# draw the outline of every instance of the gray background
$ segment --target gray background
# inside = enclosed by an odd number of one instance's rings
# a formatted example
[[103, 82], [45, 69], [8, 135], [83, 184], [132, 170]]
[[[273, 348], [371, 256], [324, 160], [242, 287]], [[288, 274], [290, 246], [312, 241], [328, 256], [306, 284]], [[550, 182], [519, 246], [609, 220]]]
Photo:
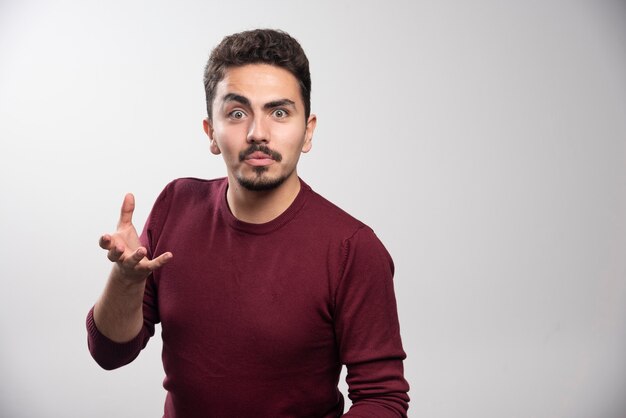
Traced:
[[310, 57], [313, 80], [313, 109], [319, 121], [312, 152], [302, 157], [300, 175], [319, 192], [374, 228], [396, 260], [395, 281], [412, 398], [411, 417], [517, 417], [620, 418], [626, 414], [626, 5], [623, 1], [237, 1], [64, 1], [0, 0], [0, 376], [0, 415], [6, 417], [155, 417], [161, 415], [164, 396], [158, 336], [133, 364], [113, 372], [101, 371], [87, 353], [84, 317], [102, 289], [110, 266], [96, 242], [101, 233], [113, 230], [124, 193], [133, 191], [137, 199], [136, 223], [141, 226], [158, 192], [173, 178], [187, 176], [210, 178], [226, 174], [221, 158], [211, 155], [200, 123], [205, 114], [201, 71], [210, 50], [225, 34], [256, 27], [283, 28], [299, 39]]

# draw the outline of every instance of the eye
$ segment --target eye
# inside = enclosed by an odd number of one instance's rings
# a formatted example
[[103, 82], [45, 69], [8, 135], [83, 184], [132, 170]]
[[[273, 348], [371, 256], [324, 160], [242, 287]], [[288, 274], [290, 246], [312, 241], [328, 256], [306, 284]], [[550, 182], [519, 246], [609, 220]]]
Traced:
[[273, 115], [277, 118], [281, 119], [286, 117], [288, 116], [288, 112], [286, 110], [282, 109], [276, 109], [275, 111], [274, 109]]
[[232, 110], [228, 115], [230, 118], [239, 120], [245, 117], [245, 113], [243, 111], [239, 110]]

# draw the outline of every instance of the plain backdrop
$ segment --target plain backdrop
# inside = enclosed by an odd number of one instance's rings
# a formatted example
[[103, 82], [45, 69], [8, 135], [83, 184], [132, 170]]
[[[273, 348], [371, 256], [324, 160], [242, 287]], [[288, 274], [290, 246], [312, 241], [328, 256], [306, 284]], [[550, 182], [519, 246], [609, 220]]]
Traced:
[[141, 227], [158, 193], [172, 178], [192, 176], [210, 178], [226, 175], [221, 157], [212, 156], [200, 124], [205, 112], [202, 71], [210, 50], [227, 34], [257, 27], [281, 28], [300, 40], [310, 59], [313, 81], [312, 106], [319, 119], [312, 152], [302, 157], [299, 173], [314, 189], [375, 229], [397, 263], [395, 281], [411, 398], [410, 416], [436, 418], [624, 418], [626, 405], [626, 1], [444, 1], [189, 1], [0, 0], [0, 417], [156, 417], [162, 415], [164, 396], [159, 331], [135, 363], [113, 372], [102, 371], [88, 355], [84, 318], [102, 289], [111, 266], [97, 244], [98, 236], [114, 229], [124, 193], [136, 193], [136, 224]]

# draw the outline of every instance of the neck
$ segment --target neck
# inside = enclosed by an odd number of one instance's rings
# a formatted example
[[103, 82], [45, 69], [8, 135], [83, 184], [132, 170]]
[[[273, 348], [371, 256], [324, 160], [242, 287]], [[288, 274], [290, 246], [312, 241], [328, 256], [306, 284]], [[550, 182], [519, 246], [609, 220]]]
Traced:
[[299, 192], [301, 187], [299, 179], [296, 174], [288, 178], [279, 186], [275, 189], [264, 191], [251, 191], [240, 186], [237, 180], [229, 176], [229, 183], [227, 193], [227, 201], [232, 214], [240, 221], [257, 224], [266, 223], [276, 218], [280, 215], [292, 204]]

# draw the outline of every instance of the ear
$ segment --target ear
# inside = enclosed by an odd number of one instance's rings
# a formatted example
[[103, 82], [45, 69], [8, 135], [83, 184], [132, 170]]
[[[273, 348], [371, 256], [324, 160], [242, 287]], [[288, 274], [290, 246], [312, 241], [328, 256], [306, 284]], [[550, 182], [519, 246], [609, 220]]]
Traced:
[[212, 122], [207, 118], [206, 117], [203, 121], [203, 128], [210, 141], [210, 150], [212, 154], [218, 155], [222, 152], [221, 151], [218, 146], [214, 136], [214, 130], [212, 124]]
[[306, 125], [305, 135], [305, 139], [302, 148], [302, 152], [305, 153], [309, 152], [312, 147], [312, 142], [313, 134], [315, 130], [317, 121], [316, 115], [311, 114], [308, 119]]

